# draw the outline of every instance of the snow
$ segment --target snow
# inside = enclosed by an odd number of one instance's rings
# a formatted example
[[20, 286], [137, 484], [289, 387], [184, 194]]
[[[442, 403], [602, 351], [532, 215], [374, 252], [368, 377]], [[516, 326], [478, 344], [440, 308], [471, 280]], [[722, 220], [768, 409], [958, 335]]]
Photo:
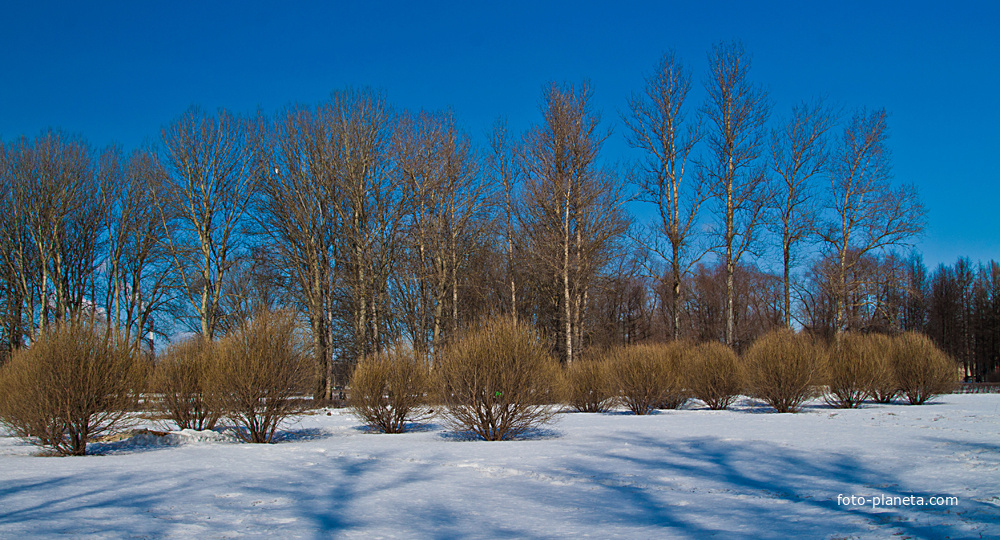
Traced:
[[[947, 395], [928, 405], [868, 405], [858, 410], [837, 410], [814, 401], [800, 414], [777, 414], [745, 398], [730, 411], [709, 411], [696, 402], [685, 409], [640, 417], [618, 412], [603, 414], [563, 413], [555, 424], [525, 440], [501, 442], [472, 441], [431, 424], [402, 435], [370, 434], [347, 411], [332, 410], [301, 417], [283, 432], [283, 441], [269, 446], [240, 443], [224, 432], [142, 432], [124, 441], [95, 444], [89, 457], [36, 457], [38, 449], [3, 434], [0, 438], [0, 537], [175, 538], [283, 537], [406, 538], [575, 538], [746, 537], [773, 538], [1000, 537], [1000, 395]], [[871, 505], [870, 497], [959, 497], [957, 506]], [[867, 496], [864, 505], [838, 504], [838, 496]]]

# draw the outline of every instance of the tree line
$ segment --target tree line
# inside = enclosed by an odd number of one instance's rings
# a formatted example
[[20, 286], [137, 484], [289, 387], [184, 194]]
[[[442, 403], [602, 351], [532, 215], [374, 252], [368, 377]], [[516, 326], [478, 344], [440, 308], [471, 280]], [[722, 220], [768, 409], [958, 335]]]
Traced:
[[[695, 77], [674, 53], [665, 54], [620, 114], [626, 137], [642, 158], [626, 167], [609, 167], [600, 152], [610, 134], [587, 85], [551, 84], [543, 90], [538, 122], [524, 133], [513, 133], [499, 120], [481, 147], [459, 128], [454, 113], [398, 110], [377, 90], [347, 88], [316, 105], [291, 105], [273, 114], [245, 115], [191, 108], [163, 129], [157, 149], [97, 151], [79, 137], [52, 130], [0, 143], [0, 335], [5, 353], [27, 346], [51, 325], [79, 316], [101, 317], [146, 351], [182, 329], [213, 339], [232, 331], [261, 309], [289, 308], [300, 314], [320, 370], [315, 395], [328, 398], [347, 378], [346, 366], [404, 341], [431, 358], [470, 323], [499, 313], [532, 323], [561, 362], [570, 363], [603, 348], [626, 343], [680, 339], [720, 341], [740, 349], [773, 327], [798, 326], [831, 338], [848, 331], [921, 329], [937, 339], [933, 295], [916, 289], [909, 263], [893, 253], [922, 231], [924, 210], [913, 188], [892, 184], [886, 111], [863, 109], [844, 116], [822, 101], [804, 102], [777, 119], [765, 88], [751, 79], [751, 57], [739, 43], [721, 43], [709, 51], [702, 104], [687, 101]], [[984, 337], [947, 351], [964, 359], [986, 350]], [[983, 323], [969, 314], [961, 335], [974, 335]], [[968, 311], [979, 296], [947, 293]]]

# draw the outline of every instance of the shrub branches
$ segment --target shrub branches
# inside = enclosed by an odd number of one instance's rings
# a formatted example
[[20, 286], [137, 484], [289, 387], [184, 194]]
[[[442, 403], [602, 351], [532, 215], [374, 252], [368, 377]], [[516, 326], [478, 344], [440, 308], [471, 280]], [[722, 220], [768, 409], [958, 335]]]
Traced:
[[153, 376], [152, 388], [160, 397], [159, 408], [175, 422], [179, 429], [193, 429], [197, 430], [212, 429], [222, 414], [220, 398], [213, 390], [218, 386], [213, 379], [216, 375], [217, 367], [216, 357], [219, 353], [219, 346], [200, 337], [171, 345], [158, 360]]
[[624, 405], [637, 415], [648, 414], [657, 408], [678, 408], [687, 398], [684, 389], [684, 380], [681, 361], [685, 346], [677, 341], [669, 344], [642, 344], [622, 348], [614, 353], [614, 368], [621, 399]]
[[825, 401], [832, 406], [840, 408], [857, 408], [871, 395], [875, 388], [885, 388], [885, 382], [877, 379], [888, 377], [890, 373], [879, 370], [881, 357], [885, 356], [888, 352], [887, 342], [879, 339], [873, 335], [845, 334], [838, 337], [839, 341], [831, 351], [828, 364], [828, 390]]
[[906, 396], [909, 403], [915, 405], [922, 404], [940, 394], [951, 392], [958, 380], [958, 371], [956, 363], [933, 344], [926, 335], [914, 333], [907, 333], [896, 337], [892, 351], [891, 363], [900, 392]]
[[133, 349], [116, 333], [86, 322], [58, 324], [39, 336], [31, 347], [15, 354], [0, 372], [0, 419], [15, 435], [65, 455], [84, 455], [89, 440], [114, 431], [128, 423], [128, 414], [136, 409], [139, 395], [146, 377], [145, 365], [132, 354]]
[[446, 421], [456, 430], [472, 432], [486, 440], [504, 440], [516, 437], [539, 427], [552, 419], [555, 389], [554, 380], [558, 367], [548, 354], [535, 332], [528, 325], [506, 318], [497, 318], [483, 322], [448, 348], [435, 367], [441, 393], [440, 398], [447, 408], [445, 414]]
[[613, 376], [614, 367], [611, 361], [604, 359], [580, 359], [572, 364], [566, 369], [564, 381], [564, 395], [570, 406], [580, 412], [606, 412], [612, 407], [617, 396]]
[[424, 403], [430, 375], [427, 364], [422, 360], [417, 358], [412, 349], [399, 347], [385, 353], [363, 358], [356, 367], [350, 381], [350, 408], [367, 425], [387, 433], [401, 433], [405, 431], [407, 422], [412, 422], [427, 416], [419, 410]]
[[788, 330], [779, 330], [771, 332], [760, 338], [750, 347], [745, 356], [748, 388], [752, 396], [765, 402], [773, 407], [780, 413], [797, 411], [805, 401], [814, 395], [816, 386], [822, 383], [821, 367], [825, 356], [825, 350], [809, 336], [795, 333]]
[[288, 313], [263, 311], [229, 335], [220, 343], [219, 366], [215, 384], [228, 418], [236, 424], [236, 435], [247, 442], [260, 443], [273, 443], [275, 433], [283, 420], [304, 410], [304, 404], [297, 397], [309, 392], [315, 372], [312, 358], [306, 354], [302, 342], [296, 334], [293, 317]]
[[703, 401], [713, 410], [722, 410], [727, 408], [743, 390], [743, 372], [737, 356], [731, 348], [717, 341], [700, 344], [689, 352], [687, 365], [689, 386], [693, 396]]

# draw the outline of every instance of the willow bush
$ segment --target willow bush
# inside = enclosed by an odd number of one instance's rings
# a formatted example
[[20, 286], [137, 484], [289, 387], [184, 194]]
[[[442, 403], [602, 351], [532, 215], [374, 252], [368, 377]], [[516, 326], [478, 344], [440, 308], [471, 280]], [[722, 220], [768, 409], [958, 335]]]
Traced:
[[350, 393], [349, 405], [354, 413], [368, 426], [386, 433], [403, 433], [408, 424], [428, 418], [428, 413], [425, 407], [430, 375], [426, 362], [415, 355], [412, 349], [401, 345], [387, 352], [363, 358], [355, 368], [349, 383]]
[[870, 396], [876, 384], [876, 378], [880, 376], [878, 357], [886, 352], [877, 347], [878, 341], [865, 334], [846, 334], [839, 337], [837, 342], [830, 351], [827, 364], [827, 378], [828, 388], [824, 399], [830, 405], [839, 408], [857, 408]]
[[555, 412], [553, 404], [558, 398], [558, 365], [549, 355], [544, 345], [532, 327], [509, 318], [494, 318], [482, 322], [450, 345], [434, 366], [439, 392], [438, 399], [445, 405], [444, 418], [453, 430], [470, 432], [488, 441], [505, 440], [523, 435], [551, 421]]
[[886, 404], [890, 403], [900, 394], [900, 388], [892, 362], [894, 339], [884, 334], [870, 334], [866, 336], [869, 349], [872, 353], [871, 360], [874, 373], [868, 393], [874, 402]]
[[900, 392], [905, 396], [910, 404], [922, 404], [939, 395], [951, 392], [959, 379], [958, 367], [950, 357], [935, 346], [931, 340], [925, 335], [911, 332], [895, 337], [893, 341], [891, 363]]
[[198, 430], [213, 429], [222, 415], [222, 402], [216, 390], [218, 386], [212, 379], [218, 372], [216, 357], [220, 352], [219, 348], [212, 342], [198, 337], [170, 345], [157, 360], [151, 383], [151, 388], [158, 398], [157, 405], [160, 410], [177, 425], [178, 429], [191, 429]]
[[0, 371], [0, 420], [16, 436], [64, 455], [85, 455], [88, 441], [127, 427], [130, 423], [148, 374], [146, 364], [135, 355], [133, 346], [120, 338], [119, 334], [100, 325], [84, 322], [60, 324], [41, 334], [28, 349], [16, 352]]
[[750, 395], [765, 402], [781, 413], [798, 411], [804, 402], [816, 395], [818, 386], [823, 384], [823, 366], [826, 354], [825, 347], [808, 335], [795, 333], [789, 330], [775, 330], [759, 338], [745, 353], [746, 381]]
[[297, 334], [294, 318], [290, 313], [262, 311], [221, 340], [217, 374], [213, 378], [214, 384], [213, 391], [217, 392], [226, 415], [234, 424], [236, 435], [244, 441], [255, 443], [271, 443], [284, 420], [305, 410], [305, 402], [300, 398], [311, 391], [316, 371], [313, 359], [306, 351], [307, 347]]
[[620, 400], [629, 410], [638, 415], [648, 414], [658, 408], [676, 408], [683, 404], [688, 398], [685, 387], [685, 379], [682, 361], [687, 345], [679, 342], [674, 342], [667, 344], [644, 344], [627, 346], [613, 352], [613, 367]]
[[739, 359], [731, 348], [719, 342], [707, 342], [692, 348], [687, 356], [686, 368], [688, 372], [688, 385], [693, 396], [701, 400], [712, 410], [723, 410], [729, 407], [744, 390], [744, 375]]
[[613, 378], [613, 364], [605, 358], [586, 358], [573, 363], [565, 370], [563, 394], [570, 407], [579, 412], [606, 412], [613, 407], [617, 396], [617, 392]]

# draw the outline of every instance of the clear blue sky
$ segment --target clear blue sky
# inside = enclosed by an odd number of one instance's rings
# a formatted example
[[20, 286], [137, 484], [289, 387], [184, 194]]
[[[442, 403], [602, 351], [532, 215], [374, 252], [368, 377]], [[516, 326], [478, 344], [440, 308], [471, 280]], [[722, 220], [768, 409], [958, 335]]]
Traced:
[[[5, 2], [0, 9], [0, 138], [7, 140], [53, 127], [80, 134], [98, 148], [115, 142], [129, 149], [157, 139], [160, 128], [193, 104], [242, 112], [271, 111], [293, 102], [315, 103], [344, 86], [371, 86], [384, 90], [392, 103], [404, 108], [453, 109], [466, 130], [481, 140], [495, 118], [504, 114], [518, 131], [537, 121], [539, 96], [546, 81], [591, 82], [596, 106], [616, 131], [605, 148], [609, 162], [629, 157], [617, 116], [630, 92], [641, 88], [643, 77], [665, 50], [672, 48], [691, 66], [700, 82], [712, 43], [740, 39], [754, 56], [753, 77], [768, 88], [781, 116], [796, 102], [822, 95], [848, 110], [862, 105], [889, 109], [896, 181], [915, 184], [929, 211], [929, 226], [918, 247], [930, 267], [963, 255], [976, 260], [1000, 259], [1000, 100], [1000, 2], [772, 2], [498, 2], [489, 6], [474, 2], [35, 2]], [[692, 103], [702, 100], [697, 87]]]

